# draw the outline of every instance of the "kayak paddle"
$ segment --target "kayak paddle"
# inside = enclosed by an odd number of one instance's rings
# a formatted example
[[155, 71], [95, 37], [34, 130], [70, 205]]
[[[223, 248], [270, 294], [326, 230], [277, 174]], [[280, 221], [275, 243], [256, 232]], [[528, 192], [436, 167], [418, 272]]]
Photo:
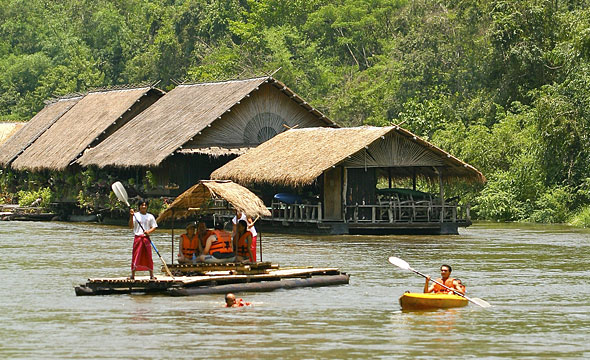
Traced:
[[[448, 287], [441, 283], [435, 280], [431, 280], [441, 286], [453, 292], [458, 295], [463, 297], [467, 300], [479, 306], [486, 308], [492, 306], [484, 300], [477, 298], [470, 298], [456, 290]], [[398, 266], [400, 268], [405, 270], [409, 270], [425, 278], [429, 277], [428, 276], [419, 272], [411, 267], [407, 262], [402, 259], [395, 257], [389, 257], [389, 262], [394, 265]]]
[[[118, 181], [112, 184], [112, 189], [118, 199], [123, 202], [129, 207], [130, 207], [128, 200], [128, 196], [126, 191], [123, 185]], [[145, 230], [142, 225], [140, 221], [137, 221], [134, 214], [134, 217], [144, 233], [150, 242], [153, 248], [157, 254], [163, 264], [166, 274], [171, 277], [174, 278], [166, 264], [155, 245], [152, 241], [148, 234], [145, 234]]]

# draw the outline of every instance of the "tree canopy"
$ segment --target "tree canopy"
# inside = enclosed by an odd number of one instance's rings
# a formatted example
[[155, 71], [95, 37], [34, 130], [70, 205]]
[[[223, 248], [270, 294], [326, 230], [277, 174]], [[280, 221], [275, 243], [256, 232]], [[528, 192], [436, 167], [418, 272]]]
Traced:
[[28, 119], [42, 108], [47, 98], [104, 86], [161, 81], [160, 86], [169, 90], [178, 81], [207, 81], [263, 75], [282, 68], [276, 76], [337, 122], [346, 126], [366, 124], [379, 125], [399, 123], [481, 169], [490, 181], [470, 197], [481, 219], [562, 222], [590, 203], [590, 0], [465, 0], [461, 1], [399, 0], [29, 0], [0, 0], [0, 119]]

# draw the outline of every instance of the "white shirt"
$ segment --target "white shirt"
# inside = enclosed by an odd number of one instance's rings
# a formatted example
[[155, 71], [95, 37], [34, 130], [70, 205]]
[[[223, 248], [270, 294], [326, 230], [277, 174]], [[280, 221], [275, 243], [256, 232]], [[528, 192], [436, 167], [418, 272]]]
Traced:
[[[153, 215], [149, 213], [143, 214], [139, 212], [135, 212], [133, 216], [134, 232], [135, 235], [144, 235], [144, 230], [146, 231], [150, 229], [158, 226], [155, 219]], [[140, 222], [144, 229], [143, 231], [139, 224]]]
[[[246, 215], [243, 212], [241, 215], [241, 218], [238, 220], [236, 215], [232, 220], [232, 223], [236, 225], [238, 225], [237, 224], [239, 220], [243, 220], [247, 222], [248, 223]], [[253, 238], [257, 236], [257, 232], [254, 226], [252, 225], [251, 227], [247, 228], [247, 231], [250, 231], [252, 235]]]

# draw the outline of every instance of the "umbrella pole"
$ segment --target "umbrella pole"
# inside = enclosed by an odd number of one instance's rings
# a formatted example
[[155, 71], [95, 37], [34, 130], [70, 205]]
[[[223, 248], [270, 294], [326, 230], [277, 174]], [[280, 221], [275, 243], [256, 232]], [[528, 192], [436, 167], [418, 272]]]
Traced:
[[174, 213], [174, 209], [172, 209], [172, 220], [171, 245], [172, 245], [171, 250], [171, 264], [174, 264], [174, 218], [175, 220]]
[[259, 250], [260, 256], [260, 262], [262, 262], [262, 237], [260, 231], [258, 234], [259, 247], [260, 251]]

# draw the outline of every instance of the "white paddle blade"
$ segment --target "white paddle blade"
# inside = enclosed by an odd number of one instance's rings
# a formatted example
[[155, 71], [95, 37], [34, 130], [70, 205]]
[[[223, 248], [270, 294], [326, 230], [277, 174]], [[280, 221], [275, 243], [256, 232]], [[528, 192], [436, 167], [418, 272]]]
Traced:
[[402, 259], [395, 257], [389, 257], [389, 262], [394, 265], [406, 270], [411, 270], [411, 268], [409, 264], [405, 261]]
[[130, 206], [129, 202], [128, 201], [128, 196], [126, 191], [123, 185], [118, 181], [112, 184], [112, 189], [118, 199], [123, 202], [128, 206]]
[[474, 303], [482, 307], [486, 308], [491, 307], [491, 304], [490, 304], [486, 301], [482, 299], [478, 298], [471, 298], [468, 300], [470, 300]]

